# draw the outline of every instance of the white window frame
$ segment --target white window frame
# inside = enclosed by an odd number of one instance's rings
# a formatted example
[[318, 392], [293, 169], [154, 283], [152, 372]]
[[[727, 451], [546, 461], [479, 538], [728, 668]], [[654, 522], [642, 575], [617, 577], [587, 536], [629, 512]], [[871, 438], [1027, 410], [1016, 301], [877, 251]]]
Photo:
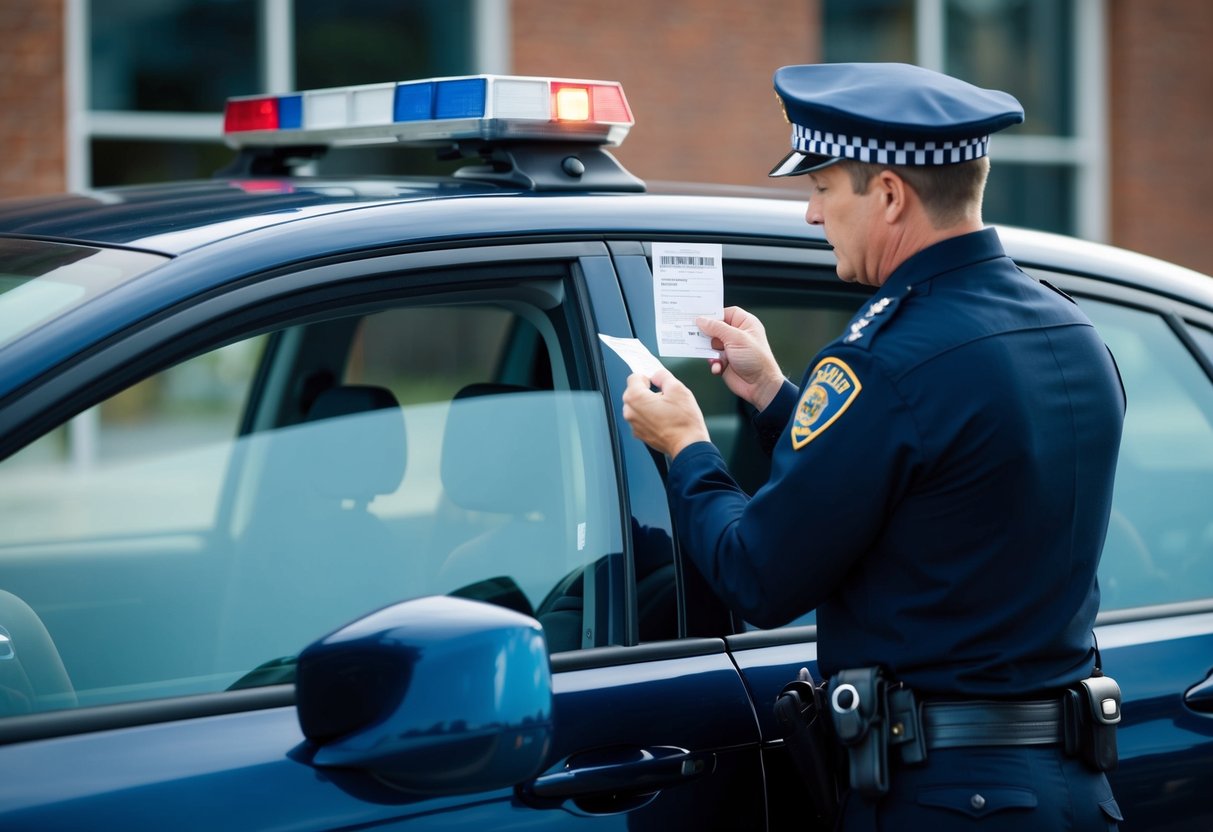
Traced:
[[[995, 160], [1025, 164], [1066, 165], [1075, 171], [1076, 236], [1106, 243], [1109, 234], [1108, 143], [1108, 80], [1106, 46], [1106, 16], [1104, 0], [1074, 0], [1073, 13], [1074, 87], [1073, 91], [1075, 135], [1071, 137], [1039, 135], [997, 135], [991, 138], [991, 155]], [[946, 0], [915, 0], [915, 53], [918, 65], [945, 72], [946, 32]]]
[[[88, 98], [90, 0], [65, 0], [65, 28], [67, 136], [66, 178], [69, 191], [88, 192], [92, 182], [91, 140], [97, 138], [186, 140], [221, 143], [223, 113], [182, 113], [91, 110]], [[266, 93], [283, 93], [295, 90], [293, 12], [296, 0], [258, 0], [261, 23], [262, 87]], [[508, 0], [473, 0], [473, 60], [476, 72], [504, 74], [510, 72], [510, 5]]]

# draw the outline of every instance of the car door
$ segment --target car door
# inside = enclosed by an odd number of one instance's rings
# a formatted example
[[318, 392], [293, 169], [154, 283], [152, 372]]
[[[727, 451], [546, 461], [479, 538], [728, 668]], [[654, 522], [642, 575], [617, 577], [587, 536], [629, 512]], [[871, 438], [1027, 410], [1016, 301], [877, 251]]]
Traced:
[[[722, 245], [725, 306], [741, 306], [763, 319], [771, 344], [787, 377], [798, 380], [817, 350], [840, 332], [866, 298], [868, 291], [838, 282], [829, 250], [814, 244], [783, 244], [731, 241]], [[771, 826], [795, 824], [800, 828], [814, 828], [814, 817], [772, 711], [779, 692], [805, 668], [817, 677], [815, 616], [811, 611], [785, 627], [761, 631], [732, 614], [716, 599], [685, 553], [680, 554], [686, 592], [687, 632], [723, 636], [729, 655], [742, 674], [752, 698], [761, 736], [765, 798]], [[665, 357], [662, 362], [691, 389], [704, 412], [711, 436], [740, 484], [752, 494], [769, 476], [769, 460], [761, 451], [750, 425], [748, 407], [730, 393], [703, 360]], [[659, 353], [654, 315], [651, 242], [668, 240], [658, 239], [631, 243], [615, 242], [612, 247], [638, 338], [655, 354]], [[682, 237], [669, 242], [689, 243], [713, 241]]]
[[[9, 686], [0, 718], [0, 826], [7, 828], [311, 828], [381, 827], [650, 828], [678, 823], [760, 828], [765, 825], [757, 725], [745, 686], [720, 637], [684, 638], [686, 613], [656, 462], [620, 429], [618, 398], [625, 373], [603, 354], [595, 333], [632, 334], [606, 246], [573, 242], [390, 254], [295, 267], [176, 308], [89, 354], [74, 370], [81, 383], [56, 402], [55, 412], [91, 412], [94, 455], [72, 458], [58, 422], [0, 465], [0, 615], [13, 633], [0, 686]], [[416, 604], [437, 595], [538, 620], [549, 648], [551, 707], [523, 720], [546, 726], [540, 763], [509, 783], [458, 773], [456, 785], [418, 787], [384, 761], [330, 750], [333, 719], [348, 728], [365, 715], [336, 713], [302, 725], [294, 702], [335, 701], [356, 711], [375, 686], [295, 681], [300, 660], [362, 628], [410, 642], [393, 657], [443, 655], [479, 621], [418, 623]], [[478, 717], [548, 690], [543, 678], [518, 686], [507, 655], [412, 684], [433, 691], [434, 737], [464, 731], [458, 707], [477, 690], [496, 691]], [[131, 365], [146, 368], [134, 383], [112, 372]]]
[[1124, 829], [1208, 829], [1213, 823], [1207, 795], [1213, 784], [1213, 549], [1213, 366], [1208, 349], [1213, 323], [1209, 310], [1151, 293], [1043, 270], [1040, 274], [1070, 292], [1099, 329], [1118, 361], [1128, 400], [1110, 524], [1100, 566], [1101, 605], [1096, 635], [1105, 671], [1122, 686], [1124, 719], [1118, 731], [1120, 765], [1109, 776], [1125, 816]]
[[[1111, 520], [1099, 576], [1103, 599], [1096, 632], [1105, 671], [1119, 681], [1124, 697], [1124, 721], [1119, 731], [1120, 767], [1110, 776], [1126, 819], [1124, 828], [1206, 829], [1211, 823], [1206, 795], [1213, 766], [1213, 659], [1213, 529], [1210, 525], [1209, 496], [1213, 491], [1213, 321], [1209, 309], [1124, 285], [1127, 279], [1110, 273], [1104, 281], [1039, 268], [1031, 271], [1072, 293], [1117, 356], [1129, 402]], [[831, 253], [804, 246], [732, 243], [724, 244], [725, 305], [739, 305], [759, 316], [785, 373], [795, 381], [821, 346], [838, 335], [868, 294], [836, 280]], [[815, 616], [811, 612], [783, 627], [761, 632], [738, 620], [721, 625], [731, 654], [751, 690], [762, 735], [769, 814], [773, 820], [804, 820], [809, 810], [771, 710], [778, 692], [804, 666], [817, 678]], [[768, 468], [748, 428], [746, 410], [698, 360], [666, 359], [667, 366], [692, 388], [705, 413], [711, 435], [740, 483], [751, 492], [767, 480]], [[616, 246], [617, 262], [638, 332], [656, 354], [648, 245]], [[710, 608], [709, 597], [690, 595], [689, 609]]]

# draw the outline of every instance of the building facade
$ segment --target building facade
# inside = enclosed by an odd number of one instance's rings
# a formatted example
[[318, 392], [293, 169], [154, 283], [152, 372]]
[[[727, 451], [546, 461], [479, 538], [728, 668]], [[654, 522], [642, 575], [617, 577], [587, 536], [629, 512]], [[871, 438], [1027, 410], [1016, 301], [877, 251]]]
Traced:
[[[1024, 125], [995, 137], [985, 218], [1106, 241], [1213, 273], [1213, 250], [1204, 243], [1197, 200], [1213, 176], [1200, 151], [1213, 127], [1205, 91], [1213, 81], [1213, 4], [1196, 0], [717, 0], [612, 0], [345, 0], [338, 5], [289, 0], [28, 0], [1, 5], [0, 141], [9, 161], [0, 174], [0, 196], [36, 195], [98, 186], [211, 175], [231, 155], [220, 139], [222, 100], [232, 95], [486, 72], [621, 80], [638, 123], [617, 156], [648, 182], [676, 181], [767, 188], [766, 172], [789, 143], [769, 79], [779, 65], [819, 61], [891, 60], [917, 63], [1016, 94], [1029, 114]], [[398, 163], [379, 156], [360, 164], [381, 172]]]

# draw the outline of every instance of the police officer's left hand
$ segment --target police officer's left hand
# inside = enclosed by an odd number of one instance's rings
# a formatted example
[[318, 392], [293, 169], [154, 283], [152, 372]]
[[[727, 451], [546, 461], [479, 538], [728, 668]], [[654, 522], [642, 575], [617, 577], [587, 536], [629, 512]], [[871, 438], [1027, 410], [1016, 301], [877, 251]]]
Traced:
[[[696, 442], [710, 440], [704, 417], [692, 392], [671, 373], [663, 368], [650, 378], [638, 373], [628, 376], [627, 387], [622, 396], [624, 417], [631, 427], [634, 435], [656, 450], [673, 458], [687, 446]], [[658, 388], [657, 392], [651, 391], [650, 386]]]

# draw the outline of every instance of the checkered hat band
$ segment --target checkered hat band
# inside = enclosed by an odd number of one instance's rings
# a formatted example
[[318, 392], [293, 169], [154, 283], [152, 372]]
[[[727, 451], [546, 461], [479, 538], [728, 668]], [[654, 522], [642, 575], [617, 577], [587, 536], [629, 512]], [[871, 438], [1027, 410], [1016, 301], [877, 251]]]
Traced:
[[850, 159], [884, 165], [931, 165], [954, 164], [986, 156], [988, 152], [989, 135], [956, 141], [897, 142], [863, 138], [814, 130], [793, 124], [792, 149], [808, 154]]

